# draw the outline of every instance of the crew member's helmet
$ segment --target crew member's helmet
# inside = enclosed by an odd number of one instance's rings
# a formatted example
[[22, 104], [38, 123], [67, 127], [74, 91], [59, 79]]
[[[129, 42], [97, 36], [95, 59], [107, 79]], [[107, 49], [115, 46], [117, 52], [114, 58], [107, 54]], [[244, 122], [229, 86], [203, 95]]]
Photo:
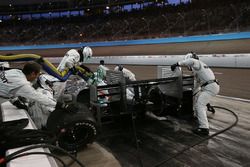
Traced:
[[119, 71], [122, 71], [123, 70], [123, 66], [121, 65], [119, 65], [118, 68]]
[[104, 60], [100, 60], [100, 65], [104, 65], [104, 63], [105, 65]]
[[90, 47], [86, 46], [85, 46], [81, 48], [81, 50], [83, 57], [83, 61], [82, 59], [83, 62], [91, 58], [93, 53], [92, 49]]
[[199, 57], [195, 54], [197, 53], [192, 52], [188, 53], [186, 56], [185, 54], [184, 60], [192, 58], [195, 59], [199, 60]]

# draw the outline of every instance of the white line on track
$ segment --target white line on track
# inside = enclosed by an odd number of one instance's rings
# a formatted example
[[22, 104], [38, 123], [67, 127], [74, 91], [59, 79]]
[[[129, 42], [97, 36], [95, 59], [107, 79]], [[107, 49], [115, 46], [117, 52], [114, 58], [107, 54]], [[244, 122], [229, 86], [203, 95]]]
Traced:
[[248, 99], [239, 98], [227, 96], [217, 95], [217, 97], [225, 98], [228, 99], [240, 101], [250, 103], [250, 100]]
[[218, 72], [214, 72], [215, 75], [222, 75], [224, 73]]

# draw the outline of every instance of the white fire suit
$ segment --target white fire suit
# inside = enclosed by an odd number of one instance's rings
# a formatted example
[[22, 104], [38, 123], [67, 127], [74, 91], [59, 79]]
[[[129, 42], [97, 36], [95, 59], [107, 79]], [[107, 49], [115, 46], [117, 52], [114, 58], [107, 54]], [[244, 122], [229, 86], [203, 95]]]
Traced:
[[[29, 114], [31, 117], [33, 121], [38, 129], [42, 129], [41, 128], [46, 126], [47, 120], [51, 112], [53, 112], [55, 109], [55, 107], [52, 107], [46, 106], [36, 102], [37, 101], [30, 101], [28, 110]], [[37, 88], [36, 91], [42, 94], [47, 96], [48, 98], [53, 99], [53, 91], [54, 90], [50, 89]]]
[[68, 68], [69, 69], [73, 67], [79, 63], [80, 59], [80, 55], [76, 49], [72, 49], [68, 51], [63, 58], [57, 68], [59, 72], [60, 71], [61, 72]]
[[2, 67], [9, 68], [10, 66], [8, 62], [0, 62], [0, 69]]
[[188, 58], [190, 59], [183, 60], [178, 62], [178, 65], [183, 66], [181, 65], [187, 66], [191, 68], [193, 72], [195, 81], [193, 92], [194, 100], [193, 98], [194, 108], [194, 114], [197, 116], [199, 124], [199, 128], [204, 128], [209, 129], [209, 124], [207, 119], [207, 115], [206, 111], [207, 109], [206, 105], [210, 102], [211, 98], [215, 96], [219, 93], [220, 87], [215, 79], [214, 73], [212, 71], [206, 64], [199, 60], [192, 58]]
[[[125, 68], [122, 69], [122, 70], [124, 77], [130, 80], [131, 81], [136, 81], [135, 74], [133, 73], [129, 70]], [[114, 70], [115, 71], [119, 71], [119, 67], [117, 65]]]
[[[49, 116], [51, 112], [52, 112], [56, 109], [54, 108], [56, 107], [46, 106], [35, 101], [30, 100], [29, 105], [28, 111], [30, 116], [36, 125], [37, 128], [40, 129], [43, 127], [46, 127], [46, 124]], [[49, 75], [45, 74], [43, 74], [39, 76], [37, 80], [39, 81], [40, 85], [36, 90], [38, 92], [45, 95], [51, 99], [54, 99], [55, 102], [56, 100], [54, 97], [54, 91], [52, 87], [52, 85], [47, 84], [46, 81], [54, 78]]]
[[109, 68], [103, 65], [99, 65], [97, 69], [97, 77], [100, 79], [104, 80], [106, 76], [106, 71], [110, 70], [109, 69]]
[[[130, 81], [136, 81], [135, 74], [129, 70], [123, 67], [122, 71], [123, 73], [123, 75], [127, 81], [127, 79]], [[132, 88], [127, 88], [126, 91], [126, 95], [128, 100], [132, 100], [134, 97], [134, 89]], [[114, 71], [119, 71], [119, 66], [116, 66], [114, 69]]]
[[49, 97], [36, 91], [32, 86], [30, 82], [26, 79], [26, 77], [22, 71], [18, 69], [10, 69], [12, 70], [0, 71], [0, 96], [6, 98], [18, 97], [19, 96], [27, 98], [28, 100], [32, 100], [37, 101], [37, 102], [46, 106], [53, 107], [55, 107], [56, 103], [56, 101], [55, 101]]

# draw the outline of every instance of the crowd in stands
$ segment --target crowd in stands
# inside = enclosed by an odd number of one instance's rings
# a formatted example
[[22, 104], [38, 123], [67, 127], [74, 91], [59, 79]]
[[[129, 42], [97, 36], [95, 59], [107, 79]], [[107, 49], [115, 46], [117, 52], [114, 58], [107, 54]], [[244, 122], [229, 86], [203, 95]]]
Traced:
[[195, 7], [191, 4], [173, 5], [169, 5], [161, 7], [154, 6], [150, 6], [142, 10], [136, 10], [129, 12], [121, 12], [108, 14], [90, 15], [81, 16], [69, 18], [70, 17], [64, 17], [53, 19], [25, 20], [19, 20], [4, 22], [0, 22], [0, 45], [21, 44], [37, 44], [60, 43], [83, 42], [101, 41], [124, 40], [136, 39], [155, 38], [181, 36], [212, 34], [245, 31], [250, 31], [250, 2], [245, 1], [243, 2], [239, 1], [238, 3], [233, 3], [225, 5], [215, 5], [199, 7]]

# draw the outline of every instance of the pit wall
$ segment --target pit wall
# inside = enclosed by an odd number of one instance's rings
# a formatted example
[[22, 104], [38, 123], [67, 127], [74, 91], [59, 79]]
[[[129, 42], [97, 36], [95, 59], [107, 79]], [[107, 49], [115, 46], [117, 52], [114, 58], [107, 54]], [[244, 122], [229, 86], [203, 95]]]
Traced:
[[[211, 35], [193, 36], [181, 37], [163, 38], [139, 40], [117, 41], [92, 42], [88, 43], [57, 44], [20, 46], [0, 46], [0, 54], [4, 55], [8, 53], [18, 54], [21, 53], [31, 53], [38, 54], [49, 59], [53, 63], [58, 63], [66, 51], [71, 48], [78, 48], [84, 45], [92, 47], [95, 57], [88, 62], [90, 64], [98, 64], [101, 59], [105, 60], [106, 64], [117, 64], [140, 65], [170, 65], [182, 59], [184, 55], [190, 51], [195, 51], [200, 57], [200, 59], [210, 66], [213, 67], [245, 68], [250, 68], [250, 51], [249, 47], [250, 41], [250, 32], [240, 32], [238, 33], [216, 34]], [[46, 56], [45, 52], [48, 52]]]
[[[94, 57], [86, 63], [89, 64], [99, 64], [100, 60], [104, 60], [106, 64], [117, 64], [138, 65], [171, 65], [183, 59], [184, 55], [147, 55], [141, 56], [114, 56]], [[209, 66], [214, 67], [218, 67], [239, 68], [250, 68], [250, 54], [212, 54], [207, 54], [205, 55], [199, 55], [200, 59], [204, 62]], [[62, 58], [60, 57], [55, 57], [53, 58], [46, 58], [51, 62], [56, 64], [59, 63]]]

